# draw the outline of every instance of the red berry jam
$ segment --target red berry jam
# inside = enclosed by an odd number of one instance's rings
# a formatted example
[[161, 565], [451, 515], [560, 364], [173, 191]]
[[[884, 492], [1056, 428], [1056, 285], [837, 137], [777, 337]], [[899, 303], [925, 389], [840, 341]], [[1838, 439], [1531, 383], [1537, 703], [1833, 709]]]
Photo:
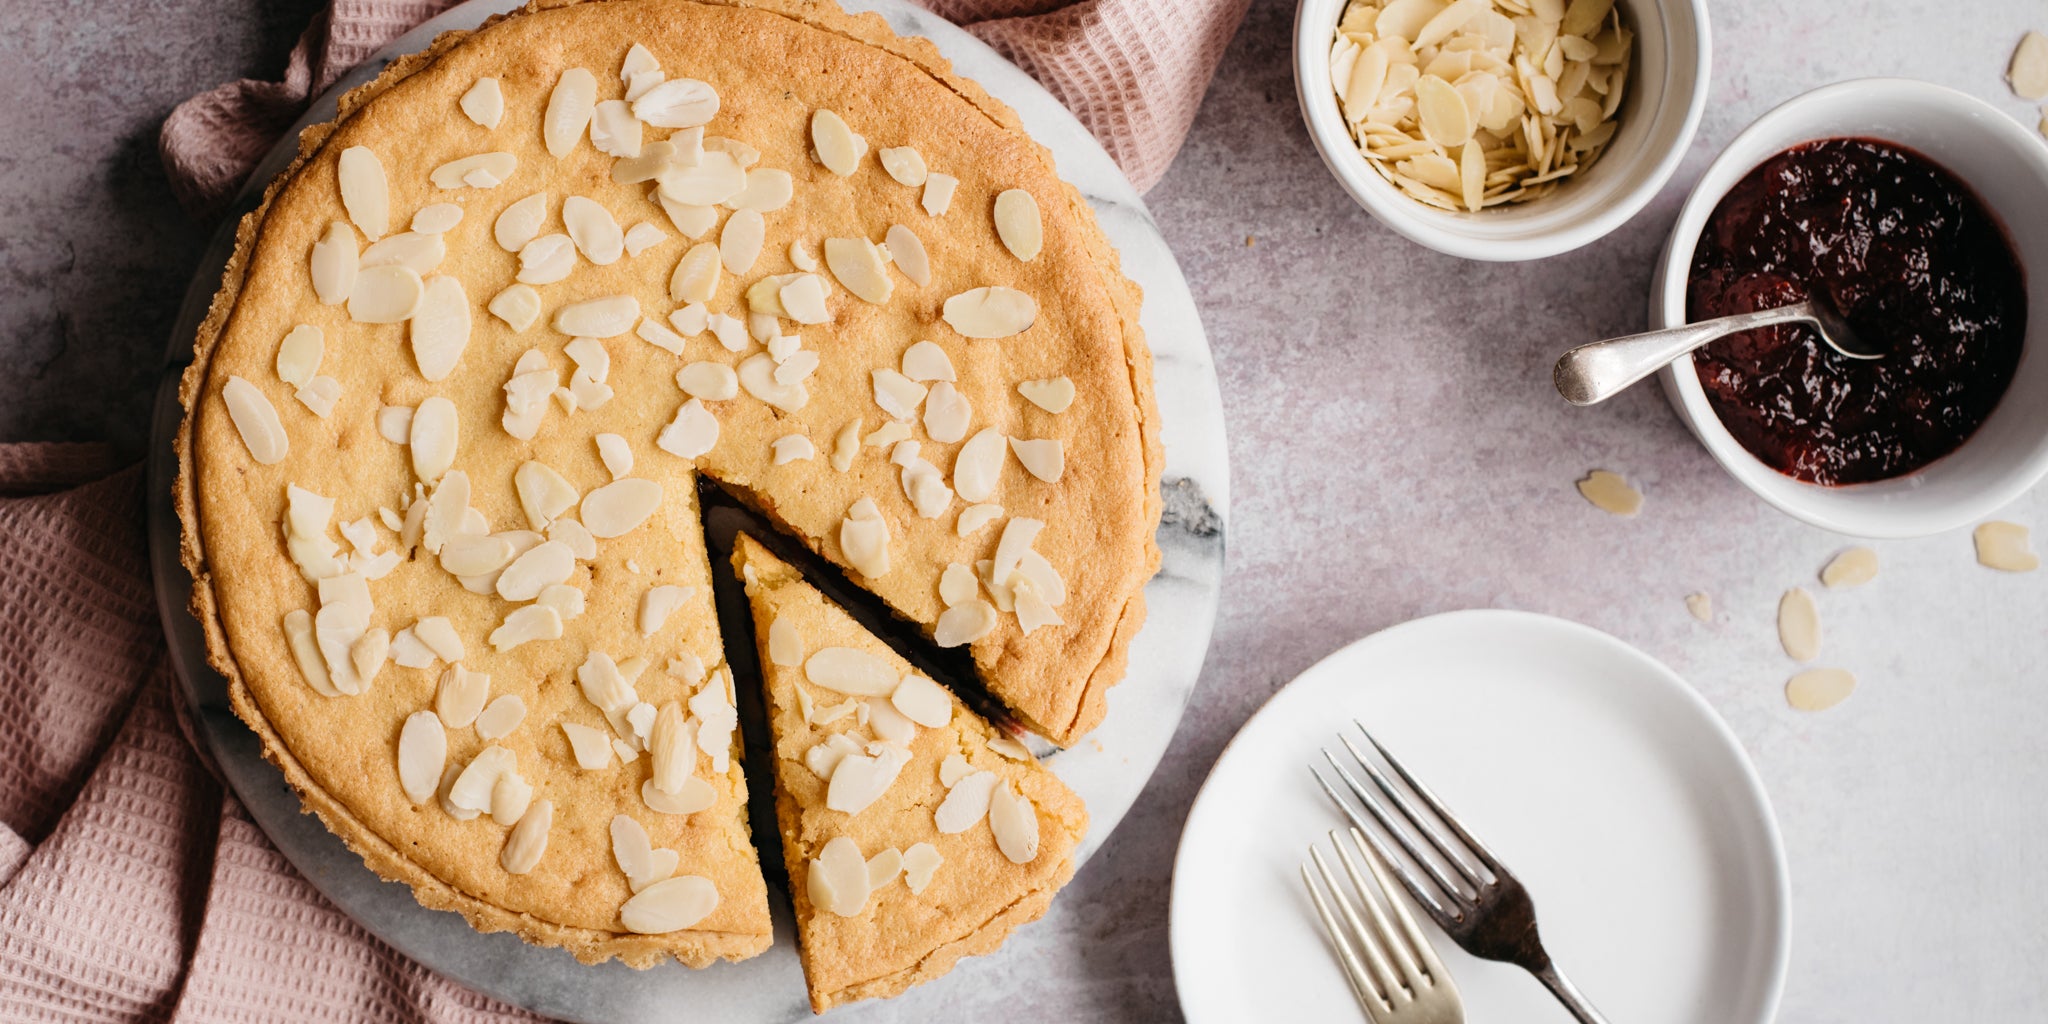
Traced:
[[1906, 148], [1870, 139], [1842, 138], [1803, 144], [1778, 154], [1745, 176], [1719, 203], [1696, 246], [1688, 286], [1688, 318], [1698, 320], [1786, 305], [1819, 293], [1842, 312], [1860, 336], [1888, 352], [1879, 360], [1851, 360], [1827, 348], [1808, 325], [1784, 325], [1745, 332], [1712, 342], [1693, 356], [1698, 377], [1720, 420], [1749, 452], [1784, 474], [1823, 485], [1854, 484], [1909, 474], [1956, 449], [1979, 427], [2004, 394], [2020, 357], [2027, 315], [2022, 270], [2000, 226], [1966, 185], [1928, 158]]

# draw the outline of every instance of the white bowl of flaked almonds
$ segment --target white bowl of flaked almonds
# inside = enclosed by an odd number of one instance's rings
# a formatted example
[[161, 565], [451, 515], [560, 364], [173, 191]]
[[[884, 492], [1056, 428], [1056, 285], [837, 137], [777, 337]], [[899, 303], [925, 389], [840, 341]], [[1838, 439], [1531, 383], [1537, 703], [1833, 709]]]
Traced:
[[1362, 206], [1402, 236], [1453, 256], [1493, 261], [1538, 259], [1571, 250], [1600, 238], [1638, 212], [1673, 173], [1693, 135], [1704, 107], [1709, 75], [1709, 32], [1704, 0], [1300, 0], [1294, 48], [1296, 86], [1310, 134], [1332, 173]]

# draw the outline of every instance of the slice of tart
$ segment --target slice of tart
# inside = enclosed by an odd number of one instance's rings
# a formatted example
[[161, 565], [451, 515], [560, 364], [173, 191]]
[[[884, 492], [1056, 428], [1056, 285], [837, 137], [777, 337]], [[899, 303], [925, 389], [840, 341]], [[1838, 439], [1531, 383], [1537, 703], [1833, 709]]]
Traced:
[[801, 953], [814, 1012], [859, 999], [889, 996], [947, 973], [960, 957], [994, 952], [1014, 928], [1038, 918], [1073, 873], [1073, 856], [1087, 828], [1083, 802], [1023, 747], [968, 709], [951, 692], [926, 677], [752, 538], [741, 533], [733, 557], [753, 610], [775, 757], [777, 813], [796, 912]]

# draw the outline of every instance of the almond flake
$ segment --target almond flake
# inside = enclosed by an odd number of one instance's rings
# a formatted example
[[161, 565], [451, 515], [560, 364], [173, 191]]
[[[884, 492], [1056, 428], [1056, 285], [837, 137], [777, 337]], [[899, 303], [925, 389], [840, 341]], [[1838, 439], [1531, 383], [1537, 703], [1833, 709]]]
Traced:
[[1000, 480], [1006, 452], [1007, 440], [996, 428], [985, 428], [968, 440], [956, 454], [952, 478], [954, 489], [962, 499], [972, 502], [983, 502], [993, 494]]
[[858, 417], [842, 427], [835, 436], [833, 452], [830, 461], [835, 470], [843, 473], [850, 469], [861, 445], [860, 436], [862, 421]]
[[408, 331], [414, 358], [423, 378], [430, 382], [441, 381], [453, 371], [468, 343], [472, 326], [469, 302], [460, 280], [452, 276], [438, 275], [424, 280], [420, 298], [410, 320]]
[[499, 861], [509, 874], [522, 875], [532, 871], [544, 854], [553, 820], [553, 803], [544, 799], [531, 802], [508, 836]]
[[[555, 584], [544, 588], [536, 599], [537, 604], [554, 609], [565, 623], [579, 616], [586, 610], [586, 600], [584, 592], [576, 587], [564, 584]], [[573, 524], [573, 521], [562, 521], [566, 524]], [[594, 556], [594, 540], [592, 552]]]
[[853, 504], [842, 522], [839, 538], [841, 550], [850, 566], [867, 578], [876, 579], [886, 575], [890, 568], [888, 547], [890, 536], [887, 524], [871, 499], [861, 498]]
[[870, 754], [844, 756], [835, 768], [827, 789], [826, 808], [852, 815], [857, 814], [870, 806], [885, 793], [911, 759], [910, 750], [889, 742], [869, 745]]
[[1578, 490], [1588, 501], [1601, 510], [1617, 516], [1633, 516], [1641, 509], [1643, 495], [1632, 487], [1618, 474], [1604, 470], [1594, 470], [1577, 483]]
[[464, 213], [462, 206], [450, 203], [434, 203], [421, 208], [415, 213], [409, 225], [411, 233], [428, 234], [444, 234], [459, 225]]
[[1064, 462], [1062, 442], [1057, 439], [1027, 439], [1011, 438], [1008, 443], [1020, 462], [1033, 477], [1049, 483], [1057, 483], [1063, 475]]
[[546, 219], [548, 197], [545, 192], [536, 192], [513, 203], [504, 209], [495, 220], [493, 230], [494, 240], [505, 251], [517, 253], [539, 236]]
[[484, 812], [491, 810], [493, 794], [501, 777], [509, 773], [516, 774], [517, 766], [516, 756], [510, 749], [494, 744], [481, 749], [455, 778], [447, 793], [447, 803], [452, 807], [467, 811]]
[[624, 236], [624, 247], [629, 256], [639, 256], [648, 249], [666, 240], [668, 235], [650, 222], [640, 222], [627, 229]]
[[347, 225], [337, 221], [331, 223], [322, 238], [312, 247], [309, 263], [309, 269], [316, 296], [322, 304], [337, 305], [347, 301], [354, 287], [359, 269], [359, 250], [353, 233]]
[[1030, 263], [1042, 249], [1043, 233], [1040, 211], [1035, 199], [1029, 192], [1019, 189], [1010, 189], [997, 194], [993, 208], [994, 221], [1000, 241], [1019, 260]]
[[661, 128], [687, 129], [708, 124], [720, 110], [720, 99], [715, 89], [705, 82], [687, 78], [678, 78], [661, 82], [638, 97], [633, 103], [632, 114], [647, 124]]
[[2031, 550], [2028, 528], [2011, 522], [1992, 521], [1981, 524], [1974, 529], [1973, 538], [1978, 563], [1986, 567], [2008, 572], [2028, 572], [2039, 568], [2039, 557]]
[[734, 209], [765, 213], [783, 209], [793, 197], [793, 177], [786, 171], [775, 169], [754, 169], [747, 174], [745, 188], [739, 193], [725, 200], [723, 204]]
[[692, 247], [680, 259], [670, 279], [669, 293], [672, 300], [681, 303], [708, 303], [716, 293], [721, 269], [719, 246], [706, 242]]
[[905, 351], [901, 362], [902, 374], [912, 380], [922, 382], [943, 381], [950, 382], [956, 380], [955, 370], [945, 351], [939, 346], [929, 341], [920, 341], [913, 344]]
[[2025, 99], [2038, 100], [2048, 97], [2048, 37], [2037, 31], [2029, 31], [2023, 36], [2010, 61], [2007, 76], [2009, 83], [2016, 94]]
[[886, 413], [899, 420], [916, 419], [919, 405], [925, 400], [927, 393], [926, 388], [893, 369], [882, 368], [871, 371], [874, 402]]
[[816, 274], [808, 272], [794, 275], [775, 292], [778, 303], [789, 318], [801, 324], [819, 324], [828, 322], [831, 318], [826, 303], [826, 296], [822, 280]]
[[445, 191], [467, 187], [486, 189], [495, 187], [511, 177], [517, 166], [517, 157], [509, 152], [496, 151], [478, 154], [442, 164], [431, 173], [430, 179], [435, 186]]
[[931, 171], [926, 178], [922, 200], [922, 206], [929, 216], [937, 217], [942, 216], [948, 211], [958, 183], [958, 179], [950, 175]]
[[871, 892], [879, 889], [893, 882], [903, 870], [903, 857], [898, 849], [891, 847], [882, 850], [867, 861], [869, 887]]
[[459, 426], [455, 407], [449, 399], [434, 395], [424, 401], [413, 413], [408, 434], [411, 463], [415, 474], [421, 481], [431, 484], [437, 483], [452, 465], [456, 454]]
[[479, 78], [460, 98], [459, 106], [464, 115], [478, 125], [493, 131], [500, 123], [504, 108], [502, 91], [498, 79], [491, 77]]
[[[648, 783], [651, 788], [672, 796], [682, 794], [684, 781], [692, 775], [696, 751], [693, 733], [686, 727], [686, 717], [680, 704], [669, 700], [656, 714], [648, 731], [648, 746], [652, 761], [651, 773]], [[635, 707], [636, 712], [648, 705]]]
[[921, 675], [913, 674], [904, 677], [890, 698], [894, 707], [913, 722], [929, 728], [941, 728], [950, 723], [953, 707], [952, 699], [949, 693], [933, 681]]
[[[741, 194], [745, 187], [747, 171], [730, 153], [706, 151], [695, 164], [685, 166], [678, 164], [662, 172], [657, 179], [659, 193], [663, 200], [687, 206], [710, 208]], [[708, 224], [693, 233], [671, 208], [669, 213], [679, 229], [694, 237], [708, 230]], [[715, 219], [715, 211], [708, 211], [710, 218]]]
[[1822, 571], [1820, 577], [1823, 584], [1830, 589], [1845, 588], [1858, 586], [1873, 580], [1878, 570], [1878, 559], [1875, 551], [1867, 547], [1853, 547], [1844, 550], [1831, 559]]
[[779, 466], [798, 461], [807, 461], [815, 457], [815, 449], [811, 441], [802, 435], [792, 434], [777, 438], [771, 442], [772, 463]]
[[809, 402], [809, 392], [801, 382], [785, 384], [777, 379], [777, 368], [772, 357], [764, 352], [758, 352], [741, 362], [737, 372], [739, 384], [749, 395], [775, 408], [792, 413], [800, 410]]
[[1013, 578], [1010, 584], [1012, 590], [1014, 610], [1021, 633], [1028, 636], [1040, 627], [1064, 625], [1064, 621], [1046, 600], [1038, 594], [1036, 587], [1028, 578], [1021, 575]]
[[351, 319], [357, 322], [382, 324], [402, 322], [412, 316], [424, 295], [422, 279], [416, 271], [403, 265], [383, 265], [361, 270], [347, 299], [347, 308]]
[[836, 646], [823, 648], [811, 655], [804, 663], [806, 679], [814, 685], [834, 692], [855, 696], [888, 696], [900, 683], [887, 661], [877, 656], [858, 649]]
[[613, 752], [606, 733], [601, 730], [570, 722], [561, 722], [561, 727], [570, 744], [573, 756], [579, 767], [585, 770], [600, 770], [610, 767]]
[[729, 216], [720, 234], [718, 249], [724, 269], [736, 275], [750, 271], [760, 255], [765, 237], [765, 222], [760, 212], [752, 209], [737, 209]]
[[1029, 799], [1017, 793], [1007, 780], [993, 791], [988, 811], [988, 820], [999, 849], [1011, 863], [1026, 864], [1037, 858], [1039, 844], [1039, 830], [1036, 810]]
[[861, 715], [870, 731], [882, 742], [907, 747], [916, 739], [917, 726], [890, 703], [879, 698], [867, 698], [860, 707]]
[[388, 231], [390, 211], [388, 182], [382, 163], [374, 152], [364, 146], [351, 146], [341, 151], [337, 164], [337, 179], [343, 207], [349, 218], [373, 243]]
[[601, 342], [595, 338], [575, 338], [564, 347], [564, 352], [576, 366], [587, 371], [594, 380], [600, 382], [608, 379], [611, 365], [610, 354]]
[[617, 261], [624, 253], [624, 236], [615, 219], [601, 204], [580, 195], [570, 195], [563, 201], [562, 218], [567, 232], [579, 252], [594, 265], [605, 266]]
[[524, 701], [517, 694], [504, 694], [490, 702], [479, 714], [474, 723], [478, 734], [484, 740], [495, 740], [511, 733], [522, 722], [526, 712]]
[[522, 284], [551, 284], [566, 278], [575, 267], [577, 256], [574, 240], [566, 234], [556, 233], [535, 238], [527, 243], [519, 250], [520, 266], [515, 279]]
[[938, 381], [930, 390], [925, 404], [923, 422], [928, 434], [933, 441], [941, 443], [959, 442], [966, 435], [971, 422], [971, 407], [966, 397], [947, 381]]
[[631, 331], [640, 317], [638, 301], [631, 295], [614, 295], [571, 303], [560, 308], [554, 316], [553, 326], [560, 333], [601, 339], [615, 337]]
[[990, 738], [985, 744], [990, 750], [1007, 759], [1029, 763], [1035, 763], [1035, 758], [1027, 747], [1015, 738], [1005, 735], [998, 735]]
[[575, 555], [567, 545], [560, 542], [549, 541], [540, 544], [520, 555], [505, 567], [497, 582], [497, 593], [506, 600], [518, 602], [534, 600], [547, 587], [566, 582], [575, 570]]
[[972, 568], [960, 563], [949, 563], [941, 575], [938, 587], [943, 606], [949, 608], [974, 598], [979, 593], [979, 583]]
[[737, 375], [731, 367], [721, 363], [701, 361], [685, 365], [676, 375], [677, 386], [688, 396], [709, 401], [727, 400], [736, 397], [739, 388]]
[[340, 384], [334, 378], [322, 375], [313, 377], [302, 386], [295, 390], [294, 397], [319, 417], [324, 418], [329, 416], [340, 397]]
[[589, 128], [589, 134], [593, 147], [603, 154], [618, 158], [632, 158], [640, 155], [642, 148], [642, 123], [633, 117], [630, 103], [623, 100], [604, 100], [595, 105]]
[[1850, 696], [1856, 684], [1855, 676], [1847, 670], [1838, 668], [1818, 668], [1798, 673], [1787, 682], [1785, 692], [1788, 704], [1796, 710], [1807, 711], [1823, 711], [1839, 704]]
[[551, 156], [561, 158], [570, 152], [582, 137], [593, 116], [596, 100], [596, 79], [589, 70], [578, 67], [563, 71], [552, 89], [542, 122], [544, 145]]
[[650, 809], [658, 813], [676, 815], [689, 815], [708, 809], [716, 803], [717, 791], [707, 780], [696, 776], [689, 776], [683, 780], [680, 791], [672, 795], [656, 788], [651, 779], [643, 782], [640, 790], [643, 803]]
[[729, 154], [744, 168], [751, 169], [758, 163], [761, 157], [760, 151], [747, 143], [732, 138], [707, 135], [702, 138], [702, 148], [709, 152], [721, 152]]
[[921, 842], [910, 847], [903, 855], [903, 863], [905, 883], [913, 895], [920, 895], [930, 883], [936, 871], [943, 862], [943, 858], [932, 844]]
[[823, 244], [825, 263], [835, 279], [850, 292], [865, 301], [876, 304], [886, 303], [893, 292], [893, 280], [888, 276], [882, 250], [866, 238], [827, 238]]
[[935, 826], [940, 833], [949, 835], [964, 832], [981, 822], [989, 814], [993, 793], [999, 778], [995, 773], [983, 770], [971, 773], [954, 784], [934, 814]]
[[892, 179], [905, 186], [916, 187], [924, 185], [928, 174], [927, 166], [920, 153], [912, 147], [886, 147], [878, 150], [878, 160]]
[[1000, 505], [983, 503], [972, 505], [962, 511], [956, 523], [956, 535], [964, 538], [972, 535], [1004, 513]]
[[1810, 661], [1818, 655], [1820, 644], [1820, 628], [1817, 610], [1811, 595], [1805, 589], [1796, 587], [1787, 591], [1781, 599], [1778, 609], [1777, 624], [1781, 644], [1786, 654], [1797, 661]]
[[414, 409], [403, 406], [384, 406], [379, 409], [377, 416], [377, 424], [380, 434], [389, 442], [401, 445], [409, 445], [412, 420], [414, 416]]
[[507, 615], [502, 623], [488, 638], [496, 652], [505, 653], [527, 642], [557, 639], [563, 635], [563, 623], [556, 609], [537, 605], [530, 605], [516, 609]]
[[841, 177], [849, 176], [856, 170], [861, 152], [861, 143], [842, 117], [828, 109], [819, 109], [813, 113], [810, 123], [810, 136], [817, 161], [832, 173]]
[[439, 718], [431, 711], [422, 710], [409, 715], [402, 726], [397, 751], [397, 768], [402, 790], [414, 805], [421, 805], [434, 798], [446, 764], [447, 747], [445, 731]]
[[1062, 376], [1057, 378], [1023, 381], [1016, 386], [1019, 394], [1036, 406], [1050, 413], [1060, 414], [1070, 407], [1075, 395], [1075, 387], [1069, 378]]
[[251, 455], [259, 464], [270, 465], [278, 463], [287, 455], [289, 446], [288, 437], [274, 408], [259, 388], [239, 376], [230, 376], [223, 388], [222, 394], [230, 419]]
[[933, 641], [938, 647], [949, 648], [970, 644], [988, 635], [997, 625], [997, 608], [978, 598], [947, 608], [939, 617], [934, 626]]
[[623, 764], [630, 764], [636, 762], [640, 755], [639, 751], [621, 739], [612, 739], [612, 746]]
[[855, 841], [841, 834], [827, 842], [817, 857], [809, 862], [806, 880], [806, 896], [814, 908], [844, 917], [852, 917], [862, 913], [870, 894], [868, 865]]
[[624, 535], [639, 526], [660, 506], [664, 491], [659, 483], [641, 478], [625, 478], [597, 488], [586, 494], [581, 503], [581, 521], [594, 537], [609, 539]]
[[689, 875], [670, 878], [641, 890], [624, 904], [620, 913], [622, 923], [628, 931], [641, 934], [660, 934], [689, 928], [702, 920], [718, 907], [719, 899], [715, 884], [707, 877]]
[[694, 588], [675, 585], [658, 585], [648, 589], [642, 596], [639, 606], [638, 625], [642, 636], [650, 636], [660, 631], [672, 613], [683, 606], [694, 593]]
[[359, 267], [363, 269], [394, 264], [406, 266], [423, 275], [431, 273], [446, 256], [446, 242], [440, 235], [407, 231], [385, 237], [372, 244], [360, 254]]
[[607, 470], [615, 480], [625, 476], [632, 471], [634, 460], [633, 452], [628, 442], [620, 434], [604, 433], [595, 436], [594, 440], [599, 452], [600, 458]]
[[500, 826], [513, 827], [524, 816], [531, 804], [534, 788], [513, 770], [499, 775], [493, 787], [489, 808], [492, 820]]
[[1713, 611], [1711, 597], [1705, 593], [1695, 593], [1686, 596], [1685, 604], [1688, 611], [1696, 620], [1709, 623], [1713, 622]]
[[473, 576], [498, 572], [511, 562], [516, 553], [508, 539], [495, 535], [458, 535], [448, 539], [442, 546], [439, 556], [439, 564], [452, 575]]
[[693, 397], [681, 405], [674, 418], [658, 435], [655, 446], [680, 458], [694, 459], [711, 451], [720, 436], [718, 419], [704, 407], [701, 400]]
[[[685, 347], [684, 337], [649, 317], [641, 320], [635, 331], [636, 336], [674, 355], [681, 355]], [[671, 323], [675, 322], [684, 315], [684, 310], [679, 310], [671, 314]], [[701, 306], [693, 304], [690, 308], [701, 309]]]
[[632, 891], [638, 893], [672, 877], [679, 859], [677, 852], [671, 849], [655, 849], [644, 827], [629, 815], [619, 814], [612, 818], [609, 828], [614, 861], [627, 878]]
[[1022, 333], [1034, 324], [1038, 307], [1030, 295], [1012, 288], [1000, 286], [988, 286], [969, 290], [949, 298], [944, 305], [943, 319], [961, 335], [970, 338], [997, 339], [1010, 337]]

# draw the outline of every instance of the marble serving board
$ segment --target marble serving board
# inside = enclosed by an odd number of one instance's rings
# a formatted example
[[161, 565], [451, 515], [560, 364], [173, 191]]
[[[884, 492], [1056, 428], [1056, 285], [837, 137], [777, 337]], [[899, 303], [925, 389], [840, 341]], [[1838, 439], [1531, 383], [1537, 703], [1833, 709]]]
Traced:
[[[777, 933], [774, 949], [751, 960], [694, 971], [673, 964], [639, 972], [616, 962], [588, 967], [559, 949], [532, 947], [509, 934], [478, 934], [458, 914], [422, 909], [405, 886], [381, 880], [310, 814], [228, 706], [225, 680], [207, 666], [201, 630], [186, 608], [191, 581], [179, 562], [179, 527], [171, 501], [179, 376], [190, 361], [191, 344], [232, 248], [234, 222], [260, 202], [262, 190], [293, 158], [299, 128], [334, 117], [338, 96], [378, 75], [396, 56], [424, 49], [438, 32], [469, 28], [520, 5], [512, 0], [471, 0], [417, 27], [335, 84], [258, 167], [200, 265], [174, 329], [156, 406], [150, 474], [150, 534], [157, 595], [175, 664], [197, 727], [236, 794], [268, 836], [318, 890], [377, 937], [436, 971], [492, 996], [543, 1014], [578, 1021], [627, 1022], [682, 1019], [709, 1012], [722, 1021], [793, 1021], [809, 1018], [787, 897], [778, 892], [770, 899]], [[1034, 80], [960, 28], [900, 0], [845, 0], [847, 9], [878, 11], [898, 34], [926, 36], [961, 71], [1016, 110], [1030, 133], [1053, 152], [1061, 175], [1085, 195], [1144, 297], [1141, 321], [1152, 349], [1166, 460], [1163, 482], [1165, 514], [1157, 535], [1165, 560], [1145, 592], [1149, 616], [1131, 651], [1127, 678], [1110, 693], [1108, 720], [1074, 748], [1053, 753], [1048, 763], [1088, 804], [1092, 828], [1077, 857], [1084, 863], [1122, 819], [1162, 758], [1201, 669], [1216, 611], [1223, 567], [1228, 501], [1228, 467], [1219, 389], [1207, 340], [1179, 266], [1137, 193], [1092, 135]]]

